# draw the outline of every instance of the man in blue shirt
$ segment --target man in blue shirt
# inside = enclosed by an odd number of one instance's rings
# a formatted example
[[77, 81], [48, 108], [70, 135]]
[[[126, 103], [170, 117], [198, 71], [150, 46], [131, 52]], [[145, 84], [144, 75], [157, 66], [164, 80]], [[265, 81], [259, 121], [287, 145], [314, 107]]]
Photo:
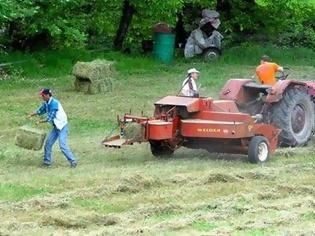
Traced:
[[62, 106], [58, 100], [52, 97], [52, 93], [50, 89], [46, 88], [40, 91], [40, 94], [44, 102], [37, 110], [28, 116], [31, 117], [36, 115], [40, 115], [47, 114], [47, 118], [42, 119], [38, 121], [37, 120], [37, 124], [44, 123], [52, 123], [53, 127], [46, 141], [45, 146], [44, 160], [43, 165], [48, 167], [51, 165], [52, 159], [51, 155], [52, 153], [52, 148], [56, 140], [59, 138], [59, 145], [62, 152], [70, 163], [70, 166], [74, 168], [77, 166], [77, 161], [67, 144], [68, 127], [67, 116], [64, 111]]

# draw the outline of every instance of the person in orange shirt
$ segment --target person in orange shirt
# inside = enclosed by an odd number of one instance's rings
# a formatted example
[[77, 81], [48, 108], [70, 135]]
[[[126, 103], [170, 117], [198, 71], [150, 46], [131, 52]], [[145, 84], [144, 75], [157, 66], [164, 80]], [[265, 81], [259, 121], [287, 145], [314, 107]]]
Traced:
[[260, 65], [256, 68], [256, 74], [258, 78], [258, 79], [262, 84], [269, 85], [273, 85], [277, 82], [275, 76], [276, 72], [283, 72], [283, 67], [282, 67], [275, 63], [272, 63], [269, 57], [270, 56], [265, 55], [261, 57]]

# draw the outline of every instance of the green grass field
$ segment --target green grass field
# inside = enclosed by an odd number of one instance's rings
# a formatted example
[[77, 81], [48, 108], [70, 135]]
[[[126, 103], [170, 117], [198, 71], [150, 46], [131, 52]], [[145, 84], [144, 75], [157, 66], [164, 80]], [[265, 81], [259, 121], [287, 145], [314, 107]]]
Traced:
[[[69, 55], [61, 64], [52, 54], [50, 60], [43, 55], [44, 64], [39, 63], [37, 55], [25, 56], [31, 64], [10, 70], [19, 72], [9, 80], [0, 80], [0, 208], [1, 214], [0, 235], [221, 235], [315, 235], [315, 229], [315, 155], [312, 146], [291, 150], [279, 149], [267, 164], [261, 165], [248, 164], [246, 156], [236, 155], [210, 154], [202, 150], [178, 149], [170, 159], [157, 159], [151, 155], [148, 144], [137, 144], [119, 149], [108, 149], [100, 145], [101, 140], [108, 135], [116, 123], [116, 115], [123, 114], [131, 109], [133, 113], [151, 115], [153, 110], [153, 102], [167, 95], [177, 94], [187, 69], [195, 66], [200, 72], [201, 95], [216, 98], [222, 85], [230, 78], [247, 78], [253, 75], [259, 56], [266, 51], [279, 63], [292, 69], [291, 79], [315, 80], [314, 52], [304, 49], [294, 49], [250, 48], [236, 48], [226, 51], [220, 61], [213, 63], [204, 63], [198, 60], [188, 61], [178, 59], [171, 65], [161, 64], [148, 57], [134, 56], [126, 56], [114, 53], [100, 54], [96, 56], [115, 60], [117, 71], [114, 76], [114, 91], [106, 94], [90, 95], [75, 92], [72, 85], [73, 79], [70, 74], [73, 60], [82, 60], [94, 58], [92, 54]], [[14, 139], [17, 128], [25, 124], [34, 124], [36, 119], [28, 120], [25, 115], [37, 108], [41, 101], [37, 94], [40, 87], [51, 87], [68, 114], [70, 126], [69, 143], [79, 161], [77, 169], [71, 169], [56, 144], [54, 148], [54, 163], [52, 168], [46, 169], [42, 168], [42, 151], [30, 151], [14, 146]], [[41, 126], [48, 131], [50, 127], [46, 125]]]

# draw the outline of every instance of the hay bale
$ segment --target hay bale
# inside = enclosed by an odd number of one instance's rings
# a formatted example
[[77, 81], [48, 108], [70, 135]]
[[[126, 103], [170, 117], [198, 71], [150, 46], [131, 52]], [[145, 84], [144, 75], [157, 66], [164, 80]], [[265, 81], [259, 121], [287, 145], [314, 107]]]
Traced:
[[46, 133], [42, 130], [29, 126], [25, 125], [25, 126], [20, 127], [17, 131], [16, 135], [15, 144], [20, 147], [27, 149], [34, 150], [39, 150], [42, 148], [46, 135]]
[[112, 91], [113, 87], [111, 76], [113, 74], [114, 70], [113, 62], [105, 60], [95, 60], [91, 62], [78, 62], [74, 65], [72, 73], [76, 78], [74, 82], [74, 86], [76, 91], [82, 92], [90, 94], [103, 93], [107, 92]]
[[132, 123], [127, 123], [124, 128], [124, 137], [125, 139], [129, 139], [135, 141], [141, 141], [143, 139], [143, 135], [144, 129], [142, 125], [134, 122]]
[[90, 94], [104, 93], [112, 91], [113, 86], [112, 83], [111, 79], [99, 80], [95, 80], [91, 82], [91, 81], [86, 79], [82, 79], [76, 78], [74, 82], [74, 86], [76, 91], [85, 93]]
[[74, 82], [74, 86], [76, 91], [78, 92], [82, 92], [87, 93], [89, 89], [91, 82], [91, 81], [86, 79], [82, 79], [76, 78]]
[[107, 79], [103, 80], [96, 80], [90, 83], [89, 84], [88, 88], [86, 92], [89, 94], [103, 93], [107, 92], [112, 91], [112, 83], [111, 79]]
[[114, 69], [114, 63], [110, 61], [104, 60], [95, 60], [91, 62], [78, 62], [74, 65], [73, 69], [72, 74], [78, 78], [89, 79], [91, 82], [95, 80], [104, 79], [109, 77], [113, 75]]

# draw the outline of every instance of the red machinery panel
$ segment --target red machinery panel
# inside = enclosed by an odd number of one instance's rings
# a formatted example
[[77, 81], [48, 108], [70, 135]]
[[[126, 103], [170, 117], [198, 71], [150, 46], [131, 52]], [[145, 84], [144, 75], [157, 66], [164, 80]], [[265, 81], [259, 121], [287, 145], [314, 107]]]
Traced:
[[308, 94], [309, 94], [314, 97], [315, 97], [315, 82], [313, 81], [307, 81], [306, 83], [308, 87]]
[[188, 112], [196, 112], [200, 110], [200, 99], [198, 98], [187, 97], [175, 96], [167, 96], [156, 102], [155, 101], [155, 105], [166, 105], [179, 106], [186, 107]]
[[173, 136], [173, 131], [172, 133], [173, 127], [173, 123], [160, 120], [152, 120], [148, 122], [148, 139], [151, 140], [162, 140], [171, 139]]
[[254, 125], [244, 122], [222, 121], [209, 120], [193, 119], [188, 119], [184, 120], [181, 120], [181, 132], [182, 136], [187, 137], [194, 137], [199, 138], [197, 137], [208, 138], [233, 138], [231, 139], [237, 138], [252, 137], [253, 135], [252, 130]]
[[277, 102], [281, 99], [285, 91], [288, 86], [303, 86], [307, 85], [305, 82], [292, 80], [278, 80], [278, 82], [272, 87], [272, 91], [270, 92], [266, 98], [266, 101], [270, 103]]
[[230, 100], [217, 100], [212, 102], [212, 109], [213, 111], [222, 112], [231, 112], [235, 113], [239, 112], [239, 110], [236, 105], [234, 101]]
[[225, 85], [221, 91], [220, 94], [220, 100], [232, 100], [240, 102], [242, 102], [246, 101], [245, 95], [243, 89], [243, 85], [252, 81], [253, 80], [247, 79], [230, 79]]

